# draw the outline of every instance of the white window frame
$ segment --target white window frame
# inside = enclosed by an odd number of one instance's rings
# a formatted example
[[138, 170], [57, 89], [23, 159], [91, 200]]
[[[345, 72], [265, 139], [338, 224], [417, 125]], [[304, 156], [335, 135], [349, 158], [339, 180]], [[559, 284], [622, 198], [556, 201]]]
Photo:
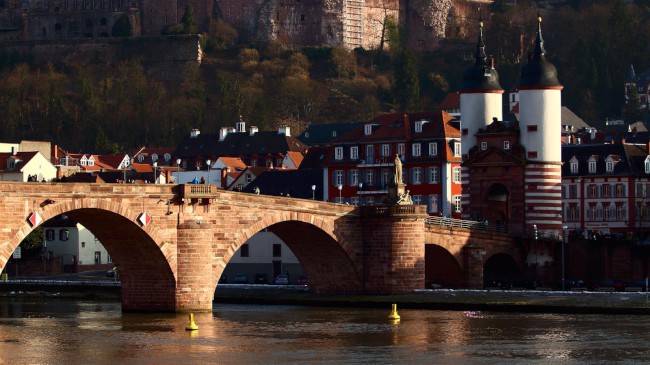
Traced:
[[401, 155], [399, 156], [404, 156], [405, 154], [405, 144], [403, 143], [398, 143], [397, 146], [397, 154]]
[[416, 133], [420, 133], [422, 132], [423, 122], [424, 121], [416, 121], [415, 124], [415, 131]]
[[350, 149], [350, 159], [353, 160], [357, 160], [359, 157], [359, 150], [358, 146], [351, 146]]
[[606, 172], [608, 173], [612, 173], [614, 169], [614, 162], [612, 161], [607, 161], [606, 164]]
[[382, 144], [380, 150], [381, 148], [381, 156], [383, 157], [387, 157], [391, 155], [390, 146], [390, 144]]
[[503, 149], [506, 150], [510, 150], [510, 141], [508, 140], [504, 140], [503, 143]]
[[372, 124], [365, 124], [364, 127], [364, 134], [367, 136], [372, 134]]
[[461, 156], [461, 144], [458, 142], [454, 142], [454, 156], [458, 157]]
[[334, 186], [338, 187], [340, 185], [344, 185], [343, 172], [342, 170], [336, 170], [334, 173]]
[[452, 199], [454, 210], [455, 213], [459, 213], [462, 212], [462, 196], [460, 195], [455, 195], [451, 197], [453, 198]]
[[411, 169], [412, 171], [412, 175], [413, 181], [410, 182], [413, 184], [421, 184], [422, 182], [422, 168], [420, 167], [415, 167]]
[[439, 183], [440, 175], [440, 168], [437, 166], [432, 166], [429, 170], [429, 175], [430, 173], [429, 179], [429, 183], [432, 184], [437, 184]]
[[482, 151], [483, 151], [487, 150], [488, 144], [487, 142], [483, 141], [482, 141], [480, 145]]
[[438, 151], [437, 144], [436, 142], [430, 142], [429, 145], [429, 155], [432, 156], [436, 156], [438, 155]]
[[350, 185], [353, 186], [358, 186], [359, 182], [359, 170], [355, 170], [350, 170]]
[[421, 144], [419, 143], [413, 143], [412, 146], [412, 156], [415, 157], [420, 157], [421, 155]]
[[461, 167], [456, 166], [458, 167], [452, 167], [452, 179], [453, 183], [457, 183], [457, 184], [461, 183]]
[[335, 160], [339, 160], [337, 161], [343, 160], [343, 147], [335, 147]]
[[588, 165], [589, 173], [596, 173], [596, 162], [594, 161], [589, 161]]

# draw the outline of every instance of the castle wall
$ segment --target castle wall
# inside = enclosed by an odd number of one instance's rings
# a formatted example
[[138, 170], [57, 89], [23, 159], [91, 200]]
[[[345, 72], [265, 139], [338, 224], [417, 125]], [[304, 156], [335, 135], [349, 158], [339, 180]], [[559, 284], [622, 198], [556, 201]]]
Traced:
[[188, 67], [199, 67], [201, 58], [201, 52], [197, 36], [176, 36], [174, 37], [149, 37], [127, 38], [81, 39], [71, 44], [67, 41], [34, 41], [16, 42], [6, 46], [8, 51], [20, 54], [31, 54], [37, 63], [55, 62], [68, 64], [77, 63], [84, 65], [105, 65], [114, 64], [121, 61], [141, 57], [148, 73], [162, 80], [180, 80], [184, 70]]

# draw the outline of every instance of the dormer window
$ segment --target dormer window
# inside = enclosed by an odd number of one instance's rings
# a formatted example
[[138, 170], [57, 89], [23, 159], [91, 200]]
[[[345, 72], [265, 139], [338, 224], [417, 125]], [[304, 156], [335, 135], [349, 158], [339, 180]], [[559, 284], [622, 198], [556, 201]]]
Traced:
[[144, 160], [144, 155], [138, 155], [138, 162], [143, 162]]
[[458, 142], [454, 142], [454, 156], [457, 157], [461, 156], [461, 144]]
[[596, 173], [596, 165], [598, 158], [598, 156], [594, 155], [592, 155], [588, 161], [588, 172], [591, 173]]
[[487, 150], [488, 144], [488, 143], [484, 141], [482, 142], [481, 142], [480, 146], [482, 151], [483, 151]]
[[503, 149], [505, 150], [509, 150], [510, 148], [510, 141], [508, 140], [504, 140], [503, 143]]
[[336, 147], [335, 150], [335, 160], [342, 160], [343, 158], [343, 147]]
[[10, 169], [16, 168], [15, 167], [15, 160], [13, 159], [8, 159], [7, 162], [7, 168]]
[[305, 138], [309, 138], [309, 132], [305, 132], [304, 136]]
[[619, 163], [620, 157], [617, 155], [611, 155], [607, 157], [605, 161], [606, 163], [606, 172], [609, 173], [613, 173], [614, 171], [614, 166], [615, 166], [618, 161]]
[[614, 170], [614, 162], [612, 161], [607, 161], [606, 164], [606, 172], [608, 173], [612, 173]]
[[415, 132], [417, 133], [421, 133], [422, 131], [423, 121], [416, 121], [415, 124]]
[[589, 161], [588, 170], [589, 168], [589, 173], [596, 173], [596, 162], [594, 161]]
[[367, 136], [372, 134], [372, 124], [368, 124], [364, 125], [364, 134]]
[[[158, 155], [156, 154], [152, 154], [151, 157], [152, 162], [154, 162], [158, 160]], [[168, 161], [169, 161], [170, 158], [171, 160], [171, 156], [169, 156], [169, 154], [166, 154], [165, 156], [165, 160]], [[167, 155], [168, 156], [170, 157], [168, 159]]]
[[650, 155], [645, 159], [644, 164], [644, 169], [646, 174], [650, 174]]
[[577, 158], [574, 156], [570, 161], [570, 172], [573, 174], [577, 174], [579, 170], [579, 167]]
[[[171, 155], [167, 153], [165, 154], [164, 155], [164, 160], [166, 161], [170, 161], [171, 159]], [[156, 161], [158, 158], [159, 157], [155, 154], [153, 154], [152, 157], [152, 161]]]
[[335, 131], [332, 132], [332, 137], [336, 137], [337, 136], [337, 132]]
[[85, 166], [87, 165], [87, 161], [88, 161], [86, 157], [87, 156], [83, 156], [80, 160], [80, 165]]
[[88, 166], [94, 166], [94, 163], [95, 161], [93, 157], [90, 157], [87, 162]]

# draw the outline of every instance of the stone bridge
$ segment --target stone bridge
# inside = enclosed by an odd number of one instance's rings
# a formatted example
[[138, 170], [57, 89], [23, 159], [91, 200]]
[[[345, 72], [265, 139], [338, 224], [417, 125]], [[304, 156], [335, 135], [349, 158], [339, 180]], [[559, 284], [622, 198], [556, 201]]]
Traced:
[[477, 236], [473, 231], [425, 225], [426, 213], [424, 206], [371, 206], [357, 207], [311, 200], [248, 194], [219, 190], [213, 185], [95, 184], [56, 183], [23, 183], [1, 182], [0, 187], [0, 213], [3, 217], [0, 233], [0, 271], [4, 268], [15, 249], [30, 232], [42, 223], [61, 214], [65, 214], [88, 228], [104, 245], [118, 267], [122, 284], [122, 306], [124, 311], [211, 311], [214, 292], [223, 269], [240, 246], [256, 233], [265, 229], [274, 233], [286, 243], [299, 260], [310, 280], [310, 290], [315, 292], [398, 293], [425, 288], [425, 264], [459, 271], [462, 286], [482, 286], [482, 264], [491, 253], [505, 252], [519, 258], [511, 238], [487, 233]]

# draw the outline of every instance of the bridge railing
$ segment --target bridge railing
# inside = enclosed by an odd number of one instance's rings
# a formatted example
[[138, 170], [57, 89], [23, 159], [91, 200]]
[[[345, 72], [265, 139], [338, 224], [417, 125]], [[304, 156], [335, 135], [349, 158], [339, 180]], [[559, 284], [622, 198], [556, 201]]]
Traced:
[[445, 227], [454, 228], [460, 228], [479, 231], [485, 231], [501, 233], [508, 233], [508, 226], [501, 224], [491, 224], [483, 222], [443, 217], [434, 216], [430, 216], [425, 219], [425, 224], [434, 225]]
[[207, 198], [211, 197], [213, 193], [217, 191], [216, 185], [204, 184], [185, 184], [183, 187], [183, 198]]

